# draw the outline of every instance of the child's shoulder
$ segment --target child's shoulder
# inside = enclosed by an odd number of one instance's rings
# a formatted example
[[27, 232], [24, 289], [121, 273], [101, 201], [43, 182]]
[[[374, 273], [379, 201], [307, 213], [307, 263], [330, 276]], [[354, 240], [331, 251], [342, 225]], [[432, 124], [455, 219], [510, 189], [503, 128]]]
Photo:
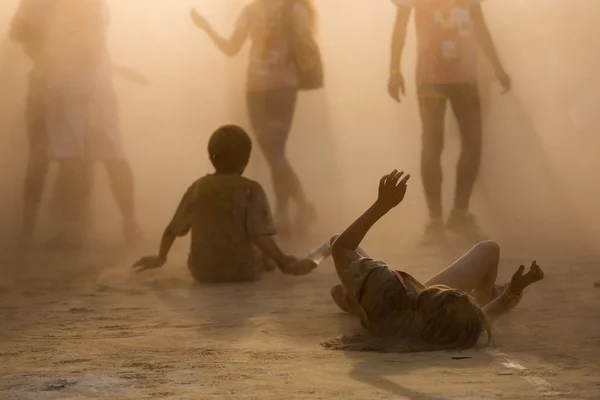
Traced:
[[259, 182], [249, 178], [242, 176], [239, 177], [243, 180], [244, 184], [248, 185], [249, 187], [261, 189], [261, 190], [263, 189], [261, 184]]
[[205, 189], [206, 188], [215, 188], [224, 189], [222, 188], [240, 189], [263, 190], [261, 184], [256, 181], [240, 175], [234, 174], [208, 174], [193, 182], [190, 188], [196, 191]]

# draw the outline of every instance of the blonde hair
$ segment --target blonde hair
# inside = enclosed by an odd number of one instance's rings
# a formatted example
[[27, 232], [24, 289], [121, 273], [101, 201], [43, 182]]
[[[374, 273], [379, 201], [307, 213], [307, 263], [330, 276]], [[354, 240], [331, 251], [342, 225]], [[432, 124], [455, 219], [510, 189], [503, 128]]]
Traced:
[[339, 350], [394, 352], [406, 353], [411, 352], [445, 350], [463, 350], [475, 347], [482, 333], [487, 332], [487, 345], [491, 339], [491, 327], [483, 312], [472, 297], [464, 292], [441, 285], [437, 285], [421, 289], [407, 308], [405, 294], [389, 291], [382, 303], [381, 314], [372, 321], [369, 327], [369, 335], [342, 336], [322, 343], [323, 347]]

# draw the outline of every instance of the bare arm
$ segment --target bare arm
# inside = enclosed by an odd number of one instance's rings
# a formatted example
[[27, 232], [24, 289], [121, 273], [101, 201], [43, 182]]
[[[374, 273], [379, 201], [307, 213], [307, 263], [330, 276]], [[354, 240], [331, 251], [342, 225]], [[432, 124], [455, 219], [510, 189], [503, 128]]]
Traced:
[[393, 30], [391, 44], [390, 74], [398, 73], [401, 69], [401, 60], [403, 51], [405, 44], [407, 27], [410, 17], [412, 8], [404, 6], [397, 6], [396, 18]]
[[472, 7], [472, 17], [476, 38], [480, 47], [485, 55], [490, 61], [496, 71], [504, 71], [504, 69], [497, 53], [497, 51], [487, 24], [485, 20], [481, 5], [476, 5]]
[[406, 6], [399, 5], [397, 8], [397, 12], [395, 24], [393, 30], [391, 45], [391, 49], [390, 68], [388, 80], [388, 93], [395, 101], [400, 102], [400, 96], [405, 94], [405, 83], [401, 68], [401, 60], [406, 38], [406, 30], [411, 12], [411, 8]]
[[520, 302], [522, 298], [522, 292], [518, 294], [513, 294], [508, 287], [501, 295], [494, 300], [483, 307], [483, 311], [491, 324], [501, 316], [509, 312], [515, 308]]
[[253, 238], [253, 241], [258, 248], [262, 251], [270, 258], [275, 262], [280, 269], [284, 268], [290, 261], [292, 257], [286, 255], [280, 248], [275, 241], [272, 236], [268, 235], [260, 235]]
[[147, 256], [143, 257], [132, 266], [138, 273], [146, 270], [160, 268], [166, 263], [170, 250], [175, 240], [179, 236], [184, 236], [191, 230], [191, 211], [192, 201], [190, 188], [183, 197], [177, 209], [173, 218], [163, 233], [160, 244], [158, 255]]
[[193, 185], [186, 192], [182, 198], [174, 215], [171, 221], [163, 233], [160, 244], [158, 259], [163, 264], [167, 261], [168, 254], [174, 242], [177, 237], [182, 237], [188, 234], [191, 228], [191, 221], [193, 202]]
[[487, 317], [491, 324], [492, 323], [501, 316], [515, 308], [519, 303], [522, 297], [523, 290], [534, 283], [540, 281], [544, 278], [544, 274], [542, 270], [535, 261], [531, 265], [529, 271], [525, 274], [523, 274], [525, 268], [522, 264], [513, 276], [509, 285], [501, 295], [483, 308], [484, 313]]
[[404, 172], [395, 171], [381, 178], [379, 186], [379, 194], [376, 202], [338, 237], [332, 245], [332, 254], [337, 272], [342, 273], [356, 258], [356, 250], [368, 232], [375, 223], [403, 200], [406, 190], [406, 183], [411, 175], [407, 175], [400, 180]]
[[158, 256], [160, 261], [166, 262], [169, 252], [177, 236], [167, 227], [164, 232], [161, 239], [159, 250], [159, 254]]
[[368, 232], [376, 222], [384, 216], [389, 210], [382, 207], [376, 202], [370, 207], [356, 220], [345, 230], [338, 237], [332, 245], [332, 255], [337, 266], [339, 260], [345, 259], [347, 258], [346, 253], [348, 250], [355, 251], [358, 247]]
[[227, 56], [232, 57], [238, 54], [242, 48], [249, 35], [248, 25], [245, 20], [245, 16], [243, 14], [238, 22], [234, 31], [230, 38], [225, 38], [218, 34], [210, 25], [205, 18], [201, 16], [194, 10], [192, 10], [191, 15], [193, 22], [199, 29], [203, 30], [221, 51]]

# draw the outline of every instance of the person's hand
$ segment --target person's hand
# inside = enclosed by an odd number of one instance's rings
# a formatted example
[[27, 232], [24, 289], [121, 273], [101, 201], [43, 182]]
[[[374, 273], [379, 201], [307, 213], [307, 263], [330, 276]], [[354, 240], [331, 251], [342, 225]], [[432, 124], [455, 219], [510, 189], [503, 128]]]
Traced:
[[503, 70], [505, 69], [500, 69], [496, 71], [496, 76], [502, 88], [502, 92], [500, 93], [504, 94], [508, 93], [511, 89], [512, 85], [510, 76]]
[[399, 172], [395, 170], [388, 174], [382, 177], [379, 184], [378, 196], [376, 204], [387, 211], [397, 206], [404, 198], [407, 188], [407, 182], [410, 178], [410, 175], [404, 175], [404, 172]]
[[293, 262], [291, 259], [281, 270], [286, 274], [298, 276], [305, 275], [317, 268], [317, 264], [313, 261], [309, 259], [300, 259], [300, 260], [293, 258]]
[[141, 272], [150, 269], [156, 269], [162, 267], [166, 263], [166, 259], [162, 258], [159, 256], [145, 256], [136, 262], [132, 267], [135, 272]]
[[202, 30], [205, 30], [209, 28], [209, 24], [207, 20], [203, 17], [194, 9], [192, 9], [190, 13], [193, 22], [196, 26], [197, 27]]
[[400, 102], [401, 95], [403, 96], [405, 93], [405, 84], [403, 76], [401, 72], [392, 72], [389, 77], [388, 82], [388, 93], [396, 102]]
[[528, 272], [523, 275], [525, 268], [522, 264], [519, 268], [515, 273], [512, 278], [509, 285], [509, 290], [514, 294], [519, 294], [527, 287], [536, 282], [541, 281], [544, 277], [544, 273], [542, 269], [537, 265], [536, 261], [533, 261]]

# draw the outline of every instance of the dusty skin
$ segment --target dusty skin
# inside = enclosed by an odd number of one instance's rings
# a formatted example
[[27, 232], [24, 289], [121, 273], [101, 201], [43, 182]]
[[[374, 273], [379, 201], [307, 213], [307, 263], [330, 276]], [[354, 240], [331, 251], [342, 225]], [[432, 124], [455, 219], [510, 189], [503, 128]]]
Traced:
[[[545, 263], [546, 280], [529, 288], [520, 308], [500, 322], [495, 331], [496, 350], [506, 354], [509, 360], [484, 350], [406, 355], [334, 352], [319, 347], [320, 340], [359, 330], [359, 323], [336, 309], [327, 292], [337, 279], [330, 259], [309, 276], [298, 278], [272, 273], [257, 284], [206, 286], [193, 284], [184, 266], [185, 246], [182, 242], [167, 267], [142, 274], [131, 273], [128, 262], [136, 257], [102, 248], [64, 263], [58, 255], [30, 255], [17, 270], [4, 268], [0, 297], [0, 399], [116, 398], [129, 399], [157, 398], [330, 399], [542, 399], [596, 399], [600, 397], [600, 325], [598, 318], [600, 292], [589, 283], [589, 263], [566, 264], [557, 256]], [[422, 279], [453, 259], [458, 249], [434, 256], [421, 249], [398, 248], [376, 233], [370, 239], [371, 248]], [[508, 278], [513, 267], [524, 260], [504, 254], [500, 280]]]

